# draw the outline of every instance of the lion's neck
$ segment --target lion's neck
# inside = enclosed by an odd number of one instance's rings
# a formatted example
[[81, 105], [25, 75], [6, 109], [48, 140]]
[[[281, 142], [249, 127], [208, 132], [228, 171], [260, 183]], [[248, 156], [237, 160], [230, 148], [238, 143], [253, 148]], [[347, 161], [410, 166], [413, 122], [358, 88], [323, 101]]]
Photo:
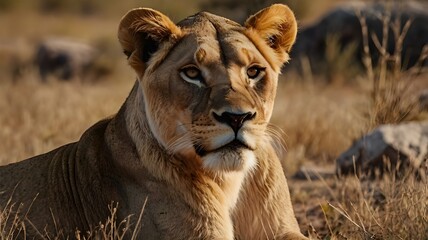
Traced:
[[212, 174], [208, 174], [213, 180], [219, 186], [226, 197], [224, 204], [229, 207], [227, 209], [231, 210], [235, 207], [238, 200], [241, 189], [242, 183], [245, 177], [246, 177], [246, 172], [241, 172], [235, 171], [233, 172], [227, 172]]
[[145, 110], [143, 94], [137, 81], [126, 102], [126, 110], [125, 114], [127, 129], [133, 142], [134, 142], [139, 158], [139, 163], [151, 173], [155, 178], [161, 179], [165, 176], [171, 174], [168, 159], [170, 157], [157, 141], [151, 131], [145, 114]]

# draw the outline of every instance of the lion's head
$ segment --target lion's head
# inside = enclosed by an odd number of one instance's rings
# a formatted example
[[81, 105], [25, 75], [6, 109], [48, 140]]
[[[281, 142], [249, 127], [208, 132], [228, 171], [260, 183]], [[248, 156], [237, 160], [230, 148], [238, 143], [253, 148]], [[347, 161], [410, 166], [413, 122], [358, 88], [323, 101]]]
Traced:
[[205, 169], [213, 171], [227, 171], [248, 169], [256, 164], [255, 149], [262, 147], [268, 141], [267, 126], [271, 116], [276, 90], [278, 77], [282, 64], [288, 60], [288, 54], [295, 40], [297, 27], [293, 13], [287, 6], [277, 4], [265, 9], [250, 17], [243, 26], [224, 18], [203, 12], [187, 18], [176, 25], [168, 17], [157, 11], [145, 8], [131, 10], [120, 22], [118, 37], [130, 64], [137, 74], [144, 101], [144, 111], [151, 131], [161, 146], [171, 154], [200, 162]]

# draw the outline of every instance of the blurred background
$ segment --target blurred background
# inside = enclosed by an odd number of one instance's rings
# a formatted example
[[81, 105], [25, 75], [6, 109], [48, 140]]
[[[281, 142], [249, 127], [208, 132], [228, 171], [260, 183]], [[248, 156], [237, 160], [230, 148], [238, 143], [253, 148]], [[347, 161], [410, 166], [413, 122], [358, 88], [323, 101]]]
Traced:
[[[116, 113], [128, 94], [135, 80], [135, 74], [127, 65], [116, 36], [119, 20], [129, 10], [136, 7], [149, 7], [161, 11], [176, 22], [199, 11], [205, 10], [243, 23], [249, 15], [273, 3], [285, 3], [294, 11], [299, 24], [298, 38], [291, 54], [291, 61], [283, 68], [272, 122], [283, 141], [284, 151], [282, 158], [285, 173], [289, 179], [296, 213], [303, 232], [319, 239], [360, 239], [368, 237], [378, 239], [425, 239], [428, 234], [427, 185], [419, 182], [396, 181], [391, 179], [374, 181], [358, 176], [338, 180], [335, 171], [341, 168], [335, 162], [343, 153], [362, 137], [383, 124], [422, 123], [428, 121], [428, 78], [426, 69], [428, 52], [428, 6], [426, 1], [382, 1], [294, 0], [275, 1], [267, 0], [155, 0], [122, 0], [0, 0], [0, 165], [18, 161], [79, 139], [83, 131], [99, 120]], [[306, 169], [316, 169], [316, 174], [311, 174]], [[407, 205], [397, 210], [390, 206]], [[407, 227], [406, 221], [415, 222], [413, 226]], [[412, 198], [403, 193], [411, 192]]]
[[[205, 0], [185, 0], [177, 2], [168, 0], [150, 1], [78, 0], [0, 0], [0, 58], [1, 76], [2, 82], [10, 80], [14, 81], [23, 78], [22, 74], [34, 67], [40, 45], [49, 40], [66, 40], [73, 42], [87, 44], [95, 48], [97, 53], [87, 57], [97, 57], [89, 71], [92, 75], [85, 81], [95, 81], [116, 70], [117, 61], [121, 56], [116, 37], [117, 25], [123, 15], [129, 10], [136, 7], [148, 7], [156, 9], [164, 13], [176, 22], [196, 12], [206, 10], [229, 18], [241, 23], [251, 14], [275, 2], [273, 1], [260, 0], [246, 1], [218, 0], [209, 1]], [[321, 2], [314, 5], [309, 1], [283, 1], [292, 7], [301, 24], [315, 19], [326, 11], [339, 0], [333, 0]]]

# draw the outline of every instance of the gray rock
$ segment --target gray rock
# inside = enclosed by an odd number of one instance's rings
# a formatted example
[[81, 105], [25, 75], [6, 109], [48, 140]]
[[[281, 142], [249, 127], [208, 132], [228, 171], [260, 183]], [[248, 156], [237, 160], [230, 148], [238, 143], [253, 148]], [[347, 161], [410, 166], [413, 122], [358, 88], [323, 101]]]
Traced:
[[[375, 66], [381, 55], [375, 46], [371, 36], [375, 34], [381, 43], [383, 30], [382, 16], [390, 14], [391, 18], [390, 23], [394, 23], [395, 19], [399, 19], [401, 27], [410, 19], [411, 25], [403, 41], [401, 53], [403, 68], [409, 68], [417, 64], [424, 47], [428, 44], [428, 3], [411, 1], [407, 1], [389, 5], [382, 3], [350, 2], [341, 5], [326, 14], [313, 24], [302, 27], [297, 36], [297, 40], [291, 53], [291, 58], [293, 59], [287, 67], [294, 68], [302, 72], [303, 64], [309, 63], [313, 73], [320, 74], [325, 73], [335, 66], [326, 66], [329, 64], [337, 65], [339, 60], [343, 61], [347, 60], [352, 66], [362, 68], [363, 46], [363, 41], [361, 24], [355, 12], [360, 11], [362, 16], [366, 19], [366, 23], [370, 37], [369, 38], [369, 47], [372, 60]], [[392, 30], [390, 27], [387, 42], [387, 52], [392, 54], [396, 48]], [[337, 50], [339, 59], [329, 59], [329, 55], [332, 48]], [[421, 65], [428, 66], [428, 60], [424, 60]], [[348, 71], [349, 67], [343, 70]]]
[[70, 80], [74, 78], [81, 78], [94, 62], [97, 55], [96, 49], [89, 45], [64, 39], [48, 39], [39, 44], [35, 58], [35, 62], [39, 70], [42, 81], [45, 81], [50, 74], [61, 80]]
[[22, 78], [24, 74], [31, 70], [31, 58], [33, 46], [27, 41], [20, 38], [0, 38], [0, 82], [3, 82], [7, 79], [16, 82]]
[[358, 173], [373, 174], [377, 169], [381, 174], [385, 170], [398, 170], [401, 172], [406, 169], [411, 168], [416, 170], [421, 177], [426, 176], [428, 152], [428, 122], [415, 123], [417, 122], [396, 125], [383, 125], [363, 137], [357, 141], [346, 151], [340, 155], [336, 162], [336, 170], [338, 174], [347, 174]]

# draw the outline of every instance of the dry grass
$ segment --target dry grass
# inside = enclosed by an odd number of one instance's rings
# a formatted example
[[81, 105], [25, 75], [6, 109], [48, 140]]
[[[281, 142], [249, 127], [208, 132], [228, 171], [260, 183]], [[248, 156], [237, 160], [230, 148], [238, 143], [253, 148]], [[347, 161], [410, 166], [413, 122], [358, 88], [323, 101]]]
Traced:
[[35, 82], [24, 82], [17, 84], [0, 83], [0, 107], [1, 111], [0, 120], [0, 137], [1, 141], [0, 148], [0, 165], [16, 161], [51, 150], [66, 143], [78, 140], [84, 130], [96, 122], [115, 113], [119, 108], [132, 87], [133, 81], [131, 77], [128, 82], [107, 82], [91, 86], [71, 83], [52, 83], [45, 86]]
[[[103, 222], [101, 222], [90, 230], [86, 232], [81, 232], [77, 230], [74, 237], [76, 240], [98, 240], [102, 239], [119, 240], [128, 239], [133, 240], [140, 239], [139, 232], [140, 232], [142, 215], [143, 215], [147, 200], [146, 199], [138, 216], [129, 216], [124, 219], [118, 219], [117, 213], [119, 205], [118, 203], [111, 203], [108, 207], [110, 211], [110, 216]], [[29, 228], [35, 229], [27, 216], [27, 215], [30, 210], [29, 208], [26, 213], [22, 212], [22, 205], [17, 205], [10, 200], [0, 211], [0, 240], [21, 239], [26, 237]], [[72, 236], [64, 236], [64, 235], [61, 229], [57, 229], [57, 233], [55, 234], [36, 229], [37, 233], [37, 239], [64, 239], [73, 238]]]
[[[421, 118], [406, 109], [414, 105], [400, 95], [405, 91], [407, 96], [417, 95], [418, 90], [428, 87], [427, 75], [416, 76], [412, 72], [404, 73], [378, 69], [369, 66], [373, 72], [354, 84], [343, 83], [332, 85], [316, 83], [317, 76], [311, 76], [312, 81], [300, 82], [296, 76], [286, 74], [281, 80], [272, 122], [284, 131], [283, 135], [287, 150], [282, 163], [289, 177], [303, 165], [313, 164], [324, 166], [332, 166], [336, 157], [356, 139], [378, 124]], [[84, 130], [99, 120], [115, 113], [128, 95], [135, 78], [120, 56], [114, 54], [108, 55], [118, 58], [113, 74], [107, 77], [107, 81], [94, 84], [60, 83], [53, 80], [44, 85], [39, 83], [34, 70], [28, 69], [17, 83], [13, 84], [6, 70], [0, 70], [0, 165], [18, 161], [53, 149], [61, 145], [78, 140]], [[396, 179], [392, 175], [375, 181], [353, 177], [338, 179], [333, 178], [322, 180], [305, 181], [290, 179], [289, 183], [297, 216], [303, 231], [318, 239], [425, 239], [428, 235], [428, 190], [426, 182], [416, 181], [412, 178]], [[118, 17], [83, 18], [70, 15], [59, 18], [52, 15], [44, 16], [30, 12], [27, 19], [18, 14], [8, 13], [0, 16], [0, 36], [9, 36], [7, 40], [21, 39], [33, 43], [40, 39], [40, 35], [76, 36], [88, 42], [107, 41], [107, 46], [121, 53], [115, 37]], [[135, 227], [128, 221], [118, 220], [115, 215], [117, 208], [111, 206], [112, 217], [91, 232], [77, 234], [77, 239], [122, 239], [124, 231], [132, 237]], [[24, 231], [25, 224], [17, 220], [16, 229], [5, 229], [5, 219], [14, 219], [14, 212], [20, 207], [10, 203], [0, 211], [0, 239], [14, 239], [19, 230]], [[412, 80], [413, 84], [410, 88], [404, 83], [406, 78]], [[43, 24], [44, 28], [35, 28], [33, 22]], [[19, 34], [15, 34], [17, 28], [22, 29]], [[404, 117], [400, 112], [407, 113]]]
[[355, 89], [350, 86], [331, 86], [313, 83], [301, 82], [296, 82], [285, 77], [279, 89], [272, 122], [286, 132], [283, 136], [286, 144], [287, 153], [285, 156], [285, 169], [287, 173], [294, 173], [300, 165], [308, 161], [314, 161], [320, 164], [331, 164], [337, 156], [349, 146], [355, 138], [359, 137], [365, 130], [366, 121], [361, 117], [361, 112], [365, 107], [366, 103], [366, 99], [361, 96], [361, 90]]
[[[411, 177], [398, 179], [390, 175], [386, 175], [383, 179], [374, 179], [351, 177], [338, 179], [330, 178], [319, 180], [304, 181], [290, 178], [289, 183], [294, 206], [299, 222], [303, 231], [315, 239], [426, 239], [428, 232], [427, 202], [428, 192], [426, 182], [418, 181]], [[309, 83], [296, 83], [292, 81], [286, 82], [280, 90], [273, 121], [285, 131], [284, 137], [287, 145], [287, 152], [283, 163], [286, 173], [290, 176], [302, 166], [317, 166], [323, 168], [331, 168], [336, 157], [344, 150], [351, 145], [352, 141], [369, 131], [373, 126], [371, 115], [373, 103], [370, 97], [373, 91], [364, 87], [371, 82], [366, 79], [362, 87], [351, 85], [338, 86]], [[414, 83], [419, 89], [428, 87], [427, 75], [414, 79]], [[414, 93], [419, 91], [412, 89]]]
[[[427, 70], [423, 67], [423, 63], [428, 57], [428, 45], [424, 47], [416, 64], [406, 71], [401, 58], [404, 39], [412, 23], [410, 19], [402, 25], [398, 16], [393, 20], [390, 13], [387, 12], [379, 16], [383, 26], [382, 31], [382, 39], [379, 39], [375, 33], [370, 33], [367, 27], [365, 18], [358, 10], [356, 13], [361, 24], [364, 49], [363, 63], [366, 69], [366, 77], [371, 84], [371, 105], [368, 114], [370, 121], [370, 127], [373, 128], [382, 124], [396, 123], [417, 118], [418, 99], [417, 90], [415, 83], [418, 76]], [[392, 35], [395, 45], [393, 52], [388, 52], [388, 43], [389, 35]], [[376, 64], [372, 62], [371, 51], [376, 51], [381, 56]], [[376, 49], [369, 50], [369, 41], [373, 41]]]
[[339, 183], [338, 190], [338, 204], [330, 204], [337, 216], [334, 218], [330, 218], [330, 225], [334, 232], [340, 230], [340, 234], [346, 237], [355, 236], [359, 236], [364, 239], [423, 239], [427, 237], [428, 231], [428, 190], [427, 183], [422, 181], [418, 181], [413, 178], [405, 179], [397, 179], [392, 176], [386, 176], [378, 181], [362, 181], [358, 179], [351, 178]]
[[132, 240], [141, 239], [141, 236], [139, 236], [139, 232], [141, 227], [141, 221], [147, 201], [146, 199], [141, 210], [139, 215], [136, 221], [129, 216], [122, 220], [118, 219], [117, 212], [119, 204], [111, 203], [113, 204], [109, 205], [110, 215], [106, 222], [100, 224], [96, 227], [88, 232], [84, 233], [77, 231], [75, 236], [77, 240], [97, 240], [102, 239], [119, 240], [128, 239]]
[[[415, 179], [414, 172], [410, 171], [403, 177], [397, 178], [393, 172], [377, 179], [352, 177], [337, 179], [324, 179], [306, 182], [292, 181], [290, 184], [300, 222], [308, 226], [303, 229], [315, 239], [426, 239], [428, 235], [428, 189], [426, 180]], [[351, 129], [355, 129], [354, 133], [364, 133], [382, 124], [390, 123], [394, 124], [405, 121], [426, 119], [426, 115], [418, 110], [417, 97], [421, 89], [427, 88], [428, 80], [425, 70], [418, 64], [406, 71], [402, 70], [401, 53], [401, 48], [404, 37], [411, 23], [410, 21], [401, 26], [398, 21], [392, 21], [387, 14], [380, 17], [383, 22], [383, 33], [384, 39], [377, 39], [375, 35], [368, 33], [364, 18], [359, 14], [364, 40], [366, 76], [361, 81], [363, 87], [353, 93], [363, 93], [360, 97], [347, 93], [346, 99], [360, 99], [353, 103], [363, 103], [366, 108], [358, 108], [359, 104], [348, 105], [353, 115], [348, 122], [343, 122], [330, 121], [336, 128], [340, 128], [345, 124], [350, 123]], [[318, 124], [314, 121], [317, 127], [312, 128], [307, 126], [303, 129], [312, 136], [302, 141], [302, 146], [309, 146], [320, 137], [315, 134], [325, 129], [324, 124]], [[373, 64], [370, 55], [368, 44], [370, 36], [374, 42], [381, 56], [378, 63]], [[396, 44], [394, 52], [389, 54], [386, 50], [388, 34], [393, 34]], [[428, 46], [426, 46], [421, 55], [419, 63], [423, 62], [428, 56]], [[330, 141], [329, 144], [339, 147], [343, 141]], [[328, 108], [330, 104], [324, 102], [322, 98], [318, 102], [323, 103], [323, 108]], [[308, 112], [317, 113], [321, 111], [310, 108]], [[327, 116], [335, 115], [341, 111], [336, 110]], [[322, 123], [329, 122], [327, 117], [323, 119]], [[345, 130], [337, 133], [342, 137]], [[329, 86], [330, 89], [338, 86]], [[322, 150], [328, 151], [329, 147]], [[345, 141], [350, 139], [345, 137]]]
[[294, 205], [299, 221], [302, 225], [302, 229], [315, 239], [426, 239], [428, 232], [428, 191], [427, 182], [416, 180], [412, 177], [404, 179], [389, 175], [375, 181], [363, 178], [353, 177], [338, 179], [333, 178], [310, 182], [304, 181], [293, 181], [289, 184], [292, 186]]

